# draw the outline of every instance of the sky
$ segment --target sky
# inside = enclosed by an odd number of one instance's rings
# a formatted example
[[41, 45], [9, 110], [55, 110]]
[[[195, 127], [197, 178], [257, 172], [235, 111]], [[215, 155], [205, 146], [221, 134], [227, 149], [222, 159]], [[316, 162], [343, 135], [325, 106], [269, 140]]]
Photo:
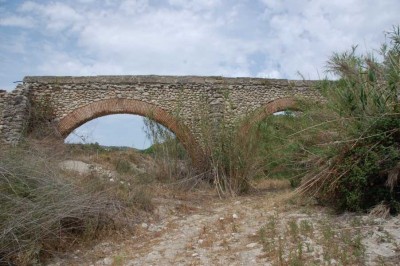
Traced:
[[[24, 76], [41, 75], [70, 75], [74, 76], [91, 75], [205, 75], [235, 77], [254, 77], [300, 79], [318, 79], [324, 77], [326, 61], [332, 53], [350, 49], [352, 45], [358, 45], [361, 52], [376, 50], [385, 39], [385, 32], [400, 24], [400, 0], [193, 0], [20, 0], [0, 0], [0, 89], [12, 90]], [[105, 145], [124, 145], [144, 148], [150, 144], [145, 139], [141, 117], [129, 115], [115, 115], [93, 120], [78, 128], [76, 134], [69, 137], [69, 141], [77, 140], [77, 134], [88, 142], [98, 142]]]

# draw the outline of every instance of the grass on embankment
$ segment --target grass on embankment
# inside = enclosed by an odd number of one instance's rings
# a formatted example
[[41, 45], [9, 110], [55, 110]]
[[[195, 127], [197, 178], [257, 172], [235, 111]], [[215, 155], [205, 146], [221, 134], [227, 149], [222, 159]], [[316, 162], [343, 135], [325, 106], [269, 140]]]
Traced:
[[94, 174], [82, 176], [61, 170], [58, 164], [62, 156], [48, 153], [28, 145], [20, 148], [1, 149], [0, 155], [0, 265], [12, 262], [18, 265], [29, 265], [41, 263], [45, 259], [53, 254], [67, 250], [75, 244], [91, 240], [119, 230], [129, 230], [134, 223], [139, 221], [143, 211], [152, 210], [151, 195], [145, 185], [132, 179], [129, 184], [124, 182], [112, 182]]

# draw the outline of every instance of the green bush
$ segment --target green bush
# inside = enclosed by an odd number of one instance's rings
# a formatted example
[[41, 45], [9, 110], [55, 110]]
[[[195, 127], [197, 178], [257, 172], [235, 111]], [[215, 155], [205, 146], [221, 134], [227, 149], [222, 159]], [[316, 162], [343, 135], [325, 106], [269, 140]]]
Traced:
[[121, 158], [119, 158], [114, 161], [115, 168], [117, 172], [117, 173], [122, 174], [127, 174], [131, 172], [132, 171], [132, 167], [130, 162], [128, 160]]
[[366, 211], [379, 204], [383, 204], [393, 213], [398, 213], [400, 209], [400, 188], [398, 182], [398, 177], [400, 173], [400, 117], [398, 95], [400, 88], [400, 32], [398, 27], [388, 33], [389, 43], [382, 46], [379, 62], [373, 55], [358, 55], [355, 47], [349, 52], [334, 54], [328, 62], [329, 70], [341, 78], [336, 82], [325, 82], [322, 89], [328, 100], [327, 104], [330, 110], [338, 116], [337, 120], [331, 125], [341, 137], [337, 141], [325, 143], [321, 154], [313, 159], [315, 167], [307, 173], [299, 190], [309, 195], [316, 196], [321, 202], [332, 205], [339, 210]]
[[[389, 172], [393, 169], [397, 172], [397, 167], [400, 161], [400, 135], [398, 131], [400, 128], [400, 117], [395, 117], [383, 117], [372, 127], [367, 134], [368, 138], [360, 142], [353, 148], [343, 154], [343, 163], [339, 167], [339, 172], [345, 173], [338, 183], [337, 192], [335, 196], [338, 200], [335, 204], [339, 209], [344, 210], [358, 211], [367, 210], [382, 202], [389, 207], [392, 213], [398, 213], [400, 210], [400, 187], [396, 184], [392, 185], [388, 185]], [[392, 131], [396, 128], [396, 132]]]
[[45, 96], [35, 100], [29, 110], [30, 111], [30, 115], [28, 123], [26, 130], [27, 135], [37, 139], [42, 139], [50, 137], [50, 138], [59, 137], [57, 131], [52, 123], [55, 117], [55, 111], [51, 100], [49, 96]]

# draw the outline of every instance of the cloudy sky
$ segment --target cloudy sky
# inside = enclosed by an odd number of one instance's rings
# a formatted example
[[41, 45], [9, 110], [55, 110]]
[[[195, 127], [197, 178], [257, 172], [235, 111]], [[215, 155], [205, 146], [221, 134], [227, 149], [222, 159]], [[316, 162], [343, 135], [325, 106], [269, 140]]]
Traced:
[[[168, 75], [203, 75], [246, 76], [299, 79], [298, 71], [307, 79], [316, 79], [324, 77], [324, 64], [333, 51], [342, 51], [358, 43], [361, 52], [377, 48], [384, 40], [384, 31], [391, 30], [392, 26], [400, 24], [400, 0], [191, 0], [30, 0], [0, 0], [0, 88], [10, 90], [16, 86], [13, 82], [22, 80], [27, 75], [131, 75], [147, 74]], [[144, 139], [140, 117], [119, 115], [91, 121], [77, 132], [90, 141], [98, 141], [107, 145], [132, 145], [143, 147]], [[132, 132], [128, 137], [126, 132]]]

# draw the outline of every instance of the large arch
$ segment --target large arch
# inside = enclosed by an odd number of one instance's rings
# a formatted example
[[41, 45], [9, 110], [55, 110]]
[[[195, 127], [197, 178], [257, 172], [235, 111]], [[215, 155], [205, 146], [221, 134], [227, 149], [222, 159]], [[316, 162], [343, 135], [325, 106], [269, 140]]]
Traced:
[[263, 120], [267, 117], [277, 112], [284, 111], [288, 109], [299, 110], [298, 101], [294, 98], [280, 98], [271, 101], [267, 103], [263, 106], [259, 108], [248, 117], [239, 129], [240, 136], [245, 136], [249, 132], [253, 125], [255, 125]]
[[166, 127], [173, 132], [188, 152], [191, 158], [193, 163], [196, 167], [200, 167], [203, 165], [204, 157], [201, 147], [195, 139], [193, 135], [186, 126], [166, 111], [152, 104], [132, 99], [126, 99], [116, 98], [114, 99], [109, 99], [96, 101], [76, 109], [59, 120], [56, 126], [61, 136], [65, 138], [67, 136], [75, 129], [81, 125], [93, 119], [103, 116], [113, 114], [133, 114], [147, 117]]

